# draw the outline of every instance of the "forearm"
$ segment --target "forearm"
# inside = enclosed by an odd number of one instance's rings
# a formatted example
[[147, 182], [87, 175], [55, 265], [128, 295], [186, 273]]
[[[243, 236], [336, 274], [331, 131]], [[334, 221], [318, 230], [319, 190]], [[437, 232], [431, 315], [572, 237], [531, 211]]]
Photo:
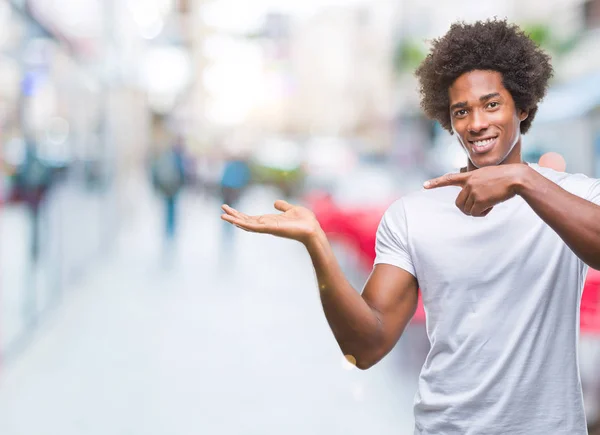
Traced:
[[562, 239], [573, 251], [576, 255], [591, 267], [596, 269], [600, 268], [600, 206], [570, 193], [527, 166], [525, 172], [517, 186], [517, 192], [531, 207]]
[[319, 287], [321, 301], [327, 321], [343, 353], [354, 357], [359, 368], [364, 359], [368, 359], [370, 354], [377, 349], [377, 344], [381, 335], [381, 324], [376, 314], [357, 291], [352, 287], [343, 274], [330, 245], [324, 233], [320, 230], [306, 245], [316, 273]]

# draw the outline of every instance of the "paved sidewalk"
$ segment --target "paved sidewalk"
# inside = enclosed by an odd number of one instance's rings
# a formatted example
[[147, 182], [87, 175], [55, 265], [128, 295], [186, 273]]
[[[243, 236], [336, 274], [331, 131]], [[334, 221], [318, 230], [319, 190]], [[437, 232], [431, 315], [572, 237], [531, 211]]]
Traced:
[[[181, 237], [170, 261], [165, 258], [159, 234], [160, 216], [157, 203], [147, 199], [141, 204], [132, 223], [127, 228], [113, 254], [65, 296], [64, 303], [44, 324], [31, 346], [0, 375], [0, 433], [8, 435], [110, 435], [124, 434], [157, 435], [188, 434], [251, 435], [412, 434], [412, 404], [420, 355], [411, 353], [406, 339], [380, 365], [363, 373], [344, 362], [322, 313], [308, 256], [299, 244], [266, 236], [236, 231], [235, 249], [223, 251], [218, 203], [187, 195], [183, 200]], [[267, 190], [251, 192], [243, 206], [250, 214], [270, 211], [274, 195]]]

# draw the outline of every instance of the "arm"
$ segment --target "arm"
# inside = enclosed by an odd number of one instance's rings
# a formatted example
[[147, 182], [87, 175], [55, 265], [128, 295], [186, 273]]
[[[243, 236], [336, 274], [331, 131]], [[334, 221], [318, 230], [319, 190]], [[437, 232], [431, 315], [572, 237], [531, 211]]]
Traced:
[[523, 173], [517, 180], [515, 190], [531, 207], [563, 240], [579, 258], [594, 269], [600, 269], [600, 206], [570, 193], [528, 166], [523, 166]]
[[418, 287], [416, 278], [409, 273], [395, 266], [384, 264], [376, 265], [365, 286], [362, 295], [352, 288], [343, 274], [324, 233], [318, 230], [316, 234], [306, 245], [316, 273], [320, 291], [320, 296], [325, 315], [332, 331], [344, 355], [360, 369], [367, 369], [382, 359], [395, 345], [416, 310], [418, 298]]
[[459, 209], [469, 216], [486, 216], [495, 205], [511, 198], [519, 194], [530, 206], [536, 214], [553, 229], [581, 260], [594, 269], [600, 268], [600, 206], [568, 192], [527, 165], [521, 164], [508, 164], [482, 168], [464, 173], [446, 175], [425, 183], [425, 187], [429, 189], [452, 185], [461, 186], [462, 190], [457, 197], [456, 204]]
[[284, 213], [275, 215], [249, 216], [224, 204], [222, 219], [247, 231], [274, 235], [299, 241], [306, 247], [311, 258], [317, 277], [322, 305], [328, 322], [336, 340], [347, 359], [362, 369], [367, 369], [379, 361], [392, 349], [415, 312], [417, 304], [417, 281], [415, 277], [399, 267], [386, 264], [378, 264], [369, 278], [361, 295], [352, 287], [344, 276], [327, 239], [313, 213], [304, 207], [293, 206], [284, 201], [277, 201], [274, 207]]

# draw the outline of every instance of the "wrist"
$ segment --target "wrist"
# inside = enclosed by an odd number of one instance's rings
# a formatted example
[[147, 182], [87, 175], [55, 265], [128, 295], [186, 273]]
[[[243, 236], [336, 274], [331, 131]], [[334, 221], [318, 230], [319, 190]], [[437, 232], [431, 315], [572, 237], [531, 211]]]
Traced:
[[531, 181], [536, 172], [533, 168], [526, 164], [522, 164], [524, 165], [519, 165], [518, 169], [513, 180], [513, 190], [517, 195], [522, 196], [527, 190], [531, 185]]
[[324, 244], [322, 243], [328, 240], [325, 233], [318, 223], [313, 230], [306, 236], [302, 242], [309, 251], [313, 251], [317, 249]]

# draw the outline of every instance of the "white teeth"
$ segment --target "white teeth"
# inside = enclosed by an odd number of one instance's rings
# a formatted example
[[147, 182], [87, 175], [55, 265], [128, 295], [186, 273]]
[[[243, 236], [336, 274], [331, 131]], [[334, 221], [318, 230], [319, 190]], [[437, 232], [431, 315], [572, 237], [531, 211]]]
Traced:
[[490, 139], [479, 141], [474, 141], [473, 143], [475, 146], [482, 147], [487, 145], [491, 143], [495, 138], [490, 138]]

